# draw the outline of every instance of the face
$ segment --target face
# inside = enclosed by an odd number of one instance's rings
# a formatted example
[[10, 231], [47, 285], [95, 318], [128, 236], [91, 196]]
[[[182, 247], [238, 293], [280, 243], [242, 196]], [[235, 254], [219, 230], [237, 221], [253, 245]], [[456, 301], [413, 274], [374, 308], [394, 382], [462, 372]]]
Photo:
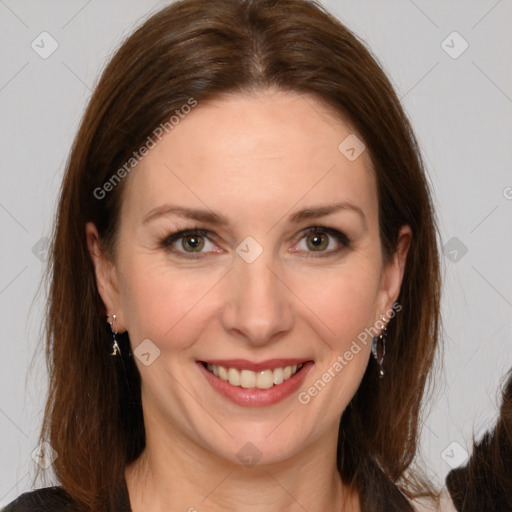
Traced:
[[283, 92], [262, 91], [256, 94], [225, 97], [198, 106], [152, 149], [126, 179], [115, 262], [110, 263], [102, 254], [94, 225], [87, 224], [88, 243], [96, 268], [98, 288], [109, 313], [116, 313], [119, 332], [128, 331], [142, 381], [142, 396], [148, 443], [160, 434], [182, 439], [225, 460], [240, 464], [244, 452], [255, 451], [264, 463], [285, 461], [331, 439], [335, 444], [340, 417], [359, 385], [370, 358], [370, 343], [360, 343], [361, 334], [391, 308], [399, 292], [410, 234], [407, 226], [402, 229], [397, 253], [384, 265], [380, 241], [376, 184], [368, 151], [351, 160], [338, 147], [354, 131], [315, 97]]

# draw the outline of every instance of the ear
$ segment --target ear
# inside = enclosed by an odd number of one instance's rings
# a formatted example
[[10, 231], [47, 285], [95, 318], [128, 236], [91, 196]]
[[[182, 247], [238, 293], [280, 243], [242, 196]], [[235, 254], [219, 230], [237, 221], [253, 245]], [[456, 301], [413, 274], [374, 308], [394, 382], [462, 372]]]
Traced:
[[401, 227], [398, 237], [397, 247], [395, 252], [390, 258], [385, 267], [382, 275], [378, 301], [377, 305], [378, 309], [376, 312], [379, 318], [384, 315], [387, 311], [392, 310], [392, 306], [396, 301], [400, 293], [408, 252], [412, 238], [412, 231], [409, 225], [405, 225]]
[[103, 251], [101, 245], [101, 241], [96, 226], [91, 222], [87, 222], [85, 231], [88, 249], [95, 269], [97, 287], [106, 309], [108, 315], [116, 314], [116, 324], [119, 332], [123, 332], [125, 323], [121, 306], [117, 275], [115, 266], [106, 256]]

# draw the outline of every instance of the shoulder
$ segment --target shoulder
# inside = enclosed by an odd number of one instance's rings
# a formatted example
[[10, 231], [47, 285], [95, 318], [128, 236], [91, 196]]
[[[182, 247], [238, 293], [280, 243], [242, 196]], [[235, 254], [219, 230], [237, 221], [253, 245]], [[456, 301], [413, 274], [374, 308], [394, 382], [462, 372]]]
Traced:
[[60, 487], [56, 486], [33, 490], [20, 495], [19, 497], [7, 505], [1, 512], [72, 512], [74, 510], [73, 503], [69, 495]]

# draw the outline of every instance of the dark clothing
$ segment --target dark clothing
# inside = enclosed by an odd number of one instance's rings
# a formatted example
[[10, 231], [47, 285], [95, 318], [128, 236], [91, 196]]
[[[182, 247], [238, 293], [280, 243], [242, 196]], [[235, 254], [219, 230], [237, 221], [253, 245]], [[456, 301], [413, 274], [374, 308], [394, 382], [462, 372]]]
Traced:
[[[77, 509], [69, 495], [60, 487], [51, 487], [43, 488], [27, 492], [21, 495], [15, 500], [9, 504], [0, 512], [75, 512]], [[128, 490], [124, 478], [122, 483], [116, 494], [117, 494], [116, 504], [117, 502], [116, 512], [131, 512]]]
[[[67, 493], [59, 487], [48, 487], [27, 492], [21, 495], [14, 501], [0, 512], [74, 512], [78, 510]], [[412, 510], [407, 501], [395, 486], [388, 485], [379, 492], [375, 490], [362, 499], [362, 507], [365, 512], [408, 512]], [[116, 512], [132, 512], [131, 510], [126, 482], [123, 480], [122, 484], [117, 494], [118, 495]]]

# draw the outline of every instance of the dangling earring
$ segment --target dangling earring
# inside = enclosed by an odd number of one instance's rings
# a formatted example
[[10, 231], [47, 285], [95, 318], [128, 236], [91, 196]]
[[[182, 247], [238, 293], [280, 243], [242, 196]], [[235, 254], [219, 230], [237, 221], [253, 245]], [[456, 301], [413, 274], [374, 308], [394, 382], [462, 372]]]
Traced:
[[113, 325], [116, 321], [116, 316], [114, 313], [112, 316], [112, 322], [109, 322], [110, 327], [113, 338], [113, 351], [110, 355], [114, 356], [119, 355], [121, 355], [120, 347], [119, 346], [116, 338], [118, 333], [117, 328], [115, 325], [113, 328]]
[[384, 375], [383, 364], [385, 353], [385, 345], [387, 333], [387, 326], [385, 322], [385, 317], [382, 317], [383, 324], [381, 328], [381, 332], [379, 336], [372, 337], [372, 345], [371, 349], [374, 357], [376, 361], [379, 366], [379, 378], [383, 378]]

